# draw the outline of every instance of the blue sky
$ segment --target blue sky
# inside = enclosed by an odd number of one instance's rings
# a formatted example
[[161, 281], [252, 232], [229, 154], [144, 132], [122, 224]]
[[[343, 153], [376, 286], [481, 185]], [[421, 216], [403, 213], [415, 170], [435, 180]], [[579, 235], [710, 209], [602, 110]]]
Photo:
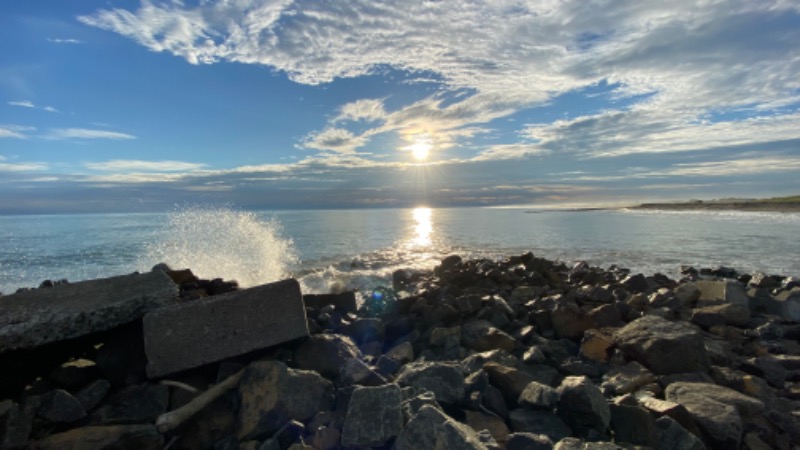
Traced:
[[176, 204], [226, 204], [242, 208], [330, 208], [408, 206], [522, 205], [564, 203], [632, 203], [645, 200], [792, 195], [800, 193], [800, 6], [794, 1], [531, 1], [247, 1], [55, 1], [0, 2], [0, 213], [118, 211], [164, 211]]

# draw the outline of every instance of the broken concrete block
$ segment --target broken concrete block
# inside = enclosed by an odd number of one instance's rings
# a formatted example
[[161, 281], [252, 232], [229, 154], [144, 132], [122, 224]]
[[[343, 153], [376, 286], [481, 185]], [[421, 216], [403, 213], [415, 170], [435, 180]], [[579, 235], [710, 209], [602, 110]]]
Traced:
[[46, 289], [38, 289], [5, 296], [0, 300], [0, 353], [10, 350], [36, 347], [48, 343], [69, 339], [112, 328], [138, 319], [150, 310], [174, 303], [178, 294], [178, 286], [163, 272], [157, 271], [144, 274], [135, 274], [54, 286]]
[[143, 318], [145, 350], [148, 359], [147, 374], [152, 378], [188, 369], [309, 335], [304, 306], [299, 284], [296, 280], [290, 279], [278, 282], [160, 309], [149, 313]]

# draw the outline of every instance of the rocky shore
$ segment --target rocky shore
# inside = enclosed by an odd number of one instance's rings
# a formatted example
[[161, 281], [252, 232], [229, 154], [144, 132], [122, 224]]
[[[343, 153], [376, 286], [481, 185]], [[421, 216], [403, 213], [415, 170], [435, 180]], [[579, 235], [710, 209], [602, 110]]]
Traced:
[[742, 275], [731, 269], [697, 270], [687, 267], [681, 280], [637, 274], [615, 267], [603, 269], [579, 263], [570, 267], [528, 253], [501, 261], [446, 258], [431, 272], [397, 271], [392, 285], [370, 292], [303, 296], [294, 279], [244, 290], [221, 280], [198, 280], [190, 271], [158, 266], [150, 273], [82, 283], [46, 283], [39, 289], [0, 297], [0, 449], [213, 449], [217, 450], [350, 449], [655, 449], [798, 449], [800, 444], [800, 279], [762, 274]]

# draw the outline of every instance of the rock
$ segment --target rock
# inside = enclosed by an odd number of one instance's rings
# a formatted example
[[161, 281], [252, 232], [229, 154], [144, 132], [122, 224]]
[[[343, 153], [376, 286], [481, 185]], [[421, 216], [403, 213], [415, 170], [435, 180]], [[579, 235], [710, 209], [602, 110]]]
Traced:
[[299, 283], [293, 279], [277, 282], [159, 309], [150, 312], [143, 318], [145, 350], [149, 361], [147, 372], [149, 377], [154, 378], [285, 342], [305, 336], [309, 334]]
[[320, 334], [311, 336], [295, 350], [294, 357], [297, 367], [306, 370], [313, 370], [330, 379], [337, 379], [341, 369], [349, 360], [361, 358], [361, 352], [352, 340], [346, 336], [335, 334]]
[[347, 361], [342, 369], [339, 378], [340, 385], [354, 385], [374, 386], [386, 384], [386, 379], [379, 374], [364, 362], [358, 359], [352, 359]]
[[693, 283], [699, 289], [700, 293], [697, 306], [700, 307], [711, 305], [724, 303], [736, 305], [747, 308], [749, 305], [749, 300], [743, 285], [737, 281], [725, 280], [720, 281], [712, 280], [700, 280]]
[[360, 318], [341, 328], [339, 332], [350, 337], [359, 345], [372, 341], [383, 341], [385, 334], [385, 328], [382, 321], [376, 318]]
[[773, 297], [757, 297], [753, 299], [752, 307], [754, 311], [763, 312], [781, 317], [782, 319], [800, 323], [800, 287], [795, 287], [790, 290], [783, 291], [777, 294]]
[[492, 384], [499, 389], [508, 405], [515, 405], [520, 396], [527, 386], [532, 382], [537, 381], [534, 376], [527, 372], [511, 367], [492, 362], [484, 364], [483, 368], [487, 373]]
[[578, 306], [571, 302], [558, 302], [551, 313], [552, 326], [558, 338], [565, 338], [577, 341], [581, 339], [585, 331], [594, 327], [593, 322]]
[[700, 333], [695, 329], [685, 324], [677, 322], [672, 322], [656, 316], [645, 316], [634, 321], [615, 332], [613, 336], [614, 341], [627, 357], [640, 362], [657, 375], [707, 370], [708, 364], [703, 339]]
[[554, 446], [554, 450], [623, 450], [623, 448], [611, 442], [587, 442], [578, 438], [568, 437], [560, 441]]
[[434, 393], [437, 401], [448, 403], [458, 403], [463, 399], [465, 391], [465, 381], [463, 369], [459, 364], [428, 362], [421, 361], [408, 364], [402, 367], [395, 381], [402, 386], [411, 386], [427, 390]]
[[73, 338], [108, 329], [137, 320], [150, 310], [174, 303], [178, 295], [178, 287], [163, 271], [144, 273], [59, 285], [46, 289], [31, 290], [5, 296], [0, 304], [0, 353], [15, 349], [33, 348], [48, 343]]
[[357, 387], [353, 393], [348, 407], [341, 437], [342, 445], [348, 447], [373, 447], [382, 445], [399, 434], [403, 428], [404, 422], [401, 408], [402, 394], [399, 386], [395, 384], [389, 384], [378, 387]]
[[316, 373], [310, 371], [289, 369], [284, 363], [277, 361], [259, 361], [251, 364], [244, 371], [239, 387], [240, 406], [237, 435], [241, 441], [270, 435], [292, 420], [305, 421], [315, 416], [318, 412], [330, 410], [334, 403], [334, 385]]
[[482, 320], [478, 320], [465, 323], [462, 327], [461, 340], [464, 347], [480, 352], [498, 349], [504, 350], [510, 352], [515, 348], [516, 342], [511, 336], [496, 328], [489, 322]]
[[655, 423], [655, 418], [645, 409], [638, 406], [634, 406], [610, 404], [611, 416], [611, 427], [614, 432], [614, 438], [616, 442], [623, 442], [638, 445], [653, 447], [657, 445], [659, 431]]
[[643, 274], [634, 274], [636, 275], [631, 275], [625, 278], [621, 283], [629, 292], [638, 293], [646, 292], [649, 288], [649, 284], [646, 278]]
[[555, 389], [549, 386], [534, 381], [529, 383], [520, 395], [518, 401], [518, 405], [538, 408], [549, 409], [555, 406], [558, 402], [560, 398], [559, 392]]
[[469, 410], [465, 410], [465, 423], [477, 432], [484, 430], [488, 430], [494, 441], [501, 445], [505, 443], [510, 432], [504, 420], [494, 415], [491, 415]]
[[328, 305], [333, 305], [338, 310], [348, 313], [357, 313], [357, 303], [355, 293], [351, 291], [338, 294], [307, 294], [302, 296], [303, 302], [305, 306], [317, 309], [321, 309]]
[[50, 374], [49, 379], [57, 384], [57, 386], [69, 391], [74, 391], [86, 385], [101, 376], [96, 366], [93, 362], [84, 359], [80, 359], [61, 366], [57, 368]]
[[139, 424], [135, 425], [92, 426], [75, 429], [52, 435], [37, 442], [35, 448], [43, 450], [84, 449], [88, 450], [92, 449], [147, 450], [161, 450], [164, 446], [163, 438], [152, 424]]
[[461, 326], [456, 326], [452, 327], [437, 327], [431, 330], [430, 343], [431, 346], [440, 347], [452, 347], [459, 346], [461, 342]]
[[514, 356], [507, 352], [502, 350], [494, 350], [473, 354], [461, 361], [462, 366], [467, 373], [472, 373], [482, 369], [485, 364], [492, 362], [507, 366], [516, 367], [518, 360]]
[[46, 394], [42, 398], [42, 403], [38, 411], [38, 415], [52, 423], [58, 424], [74, 422], [86, 416], [87, 414], [80, 401], [64, 390], [58, 389]]
[[506, 443], [506, 450], [551, 450], [554, 445], [552, 440], [545, 435], [528, 433], [513, 433], [508, 436]]
[[411, 419], [395, 441], [395, 449], [400, 450], [434, 449], [443, 450], [487, 450], [486, 446], [481, 442], [474, 430], [454, 420], [439, 410], [428, 405], [422, 408], [418, 414]]
[[671, 401], [659, 399], [653, 397], [643, 396], [638, 399], [638, 403], [657, 417], [662, 417], [666, 416], [680, 424], [684, 429], [697, 436], [701, 436], [701, 432], [688, 410], [681, 404]]
[[763, 288], [770, 289], [778, 287], [780, 284], [779, 280], [766, 274], [762, 272], [755, 272], [748, 283], [748, 285], [758, 288]]
[[632, 361], [623, 366], [612, 369], [602, 376], [601, 390], [611, 396], [622, 395], [632, 393], [636, 391], [643, 386], [657, 381], [655, 375], [639, 363], [635, 361]]
[[19, 449], [27, 447], [28, 439], [32, 429], [34, 417], [41, 403], [39, 397], [28, 398], [27, 405], [21, 406], [9, 399], [0, 401], [0, 448], [5, 449]]
[[609, 425], [611, 417], [609, 406], [599, 389], [588, 378], [580, 376], [571, 376], [565, 378], [557, 390], [560, 395], [558, 406], [558, 414], [579, 436], [588, 436], [592, 431], [604, 435]]
[[91, 411], [105, 398], [109, 391], [111, 386], [107, 380], [101, 379], [88, 385], [79, 391], [75, 396], [81, 404], [85, 411]]
[[414, 352], [412, 344], [409, 342], [404, 342], [392, 348], [384, 354], [395, 361], [402, 365], [406, 364], [414, 360]]
[[525, 352], [522, 357], [522, 361], [527, 364], [543, 364], [546, 360], [546, 356], [542, 350], [540, 346], [531, 346]]
[[691, 282], [690, 283], [682, 284], [678, 286], [673, 290], [673, 294], [679, 301], [683, 307], [688, 308], [694, 307], [700, 298], [702, 293], [695, 283]]
[[405, 422], [410, 421], [413, 417], [417, 415], [424, 406], [431, 406], [438, 409], [441, 409], [439, 404], [436, 401], [435, 395], [432, 392], [415, 388], [405, 388], [415, 391], [419, 391], [417, 395], [411, 397], [403, 401], [402, 408]]
[[546, 436], [555, 442], [572, 435], [573, 433], [569, 426], [555, 414], [551, 412], [542, 410], [536, 410], [525, 408], [520, 408], [510, 411], [509, 416], [509, 422], [513, 431], [537, 434]]
[[169, 388], [164, 385], [141, 384], [125, 388], [110, 397], [107, 403], [96, 410], [92, 417], [98, 422], [104, 425], [155, 422], [156, 418], [167, 410], [169, 399]]
[[684, 428], [677, 422], [669, 417], [664, 416], [656, 420], [656, 425], [661, 431], [657, 444], [654, 448], [657, 450], [705, 450], [706, 446], [697, 436], [691, 433]]
[[691, 320], [695, 323], [706, 328], [710, 328], [716, 325], [731, 325], [739, 327], [746, 327], [751, 318], [750, 309], [741, 305], [726, 303], [725, 304], [706, 306], [693, 310]]
[[95, 359], [96, 366], [113, 387], [123, 387], [144, 382], [146, 378], [146, 370], [147, 360], [144, 348], [142, 321], [137, 321], [114, 329], [111, 334], [103, 339], [103, 344], [97, 351]]
[[603, 363], [607, 363], [610, 351], [614, 344], [612, 332], [599, 329], [590, 329], [585, 332], [581, 341], [580, 355], [584, 357], [596, 362]]
[[716, 445], [725, 446], [729, 448], [737, 448], [740, 442], [743, 428], [741, 416], [748, 417], [764, 411], [764, 404], [760, 401], [749, 397], [734, 390], [713, 384], [705, 383], [695, 383], [678, 382], [668, 385], [664, 393], [667, 400], [673, 401], [685, 406], [700, 427]]
[[337, 429], [325, 426], [321, 426], [315, 430], [311, 440], [312, 446], [317, 450], [331, 450], [339, 448], [340, 442], [341, 434]]

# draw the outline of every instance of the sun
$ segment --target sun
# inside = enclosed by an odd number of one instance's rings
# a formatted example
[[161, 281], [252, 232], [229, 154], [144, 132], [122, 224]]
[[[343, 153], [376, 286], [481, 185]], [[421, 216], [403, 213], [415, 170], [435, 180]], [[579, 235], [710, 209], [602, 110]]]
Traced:
[[418, 142], [411, 145], [407, 148], [411, 151], [413, 158], [419, 161], [423, 161], [427, 159], [429, 155], [432, 145], [426, 142]]

